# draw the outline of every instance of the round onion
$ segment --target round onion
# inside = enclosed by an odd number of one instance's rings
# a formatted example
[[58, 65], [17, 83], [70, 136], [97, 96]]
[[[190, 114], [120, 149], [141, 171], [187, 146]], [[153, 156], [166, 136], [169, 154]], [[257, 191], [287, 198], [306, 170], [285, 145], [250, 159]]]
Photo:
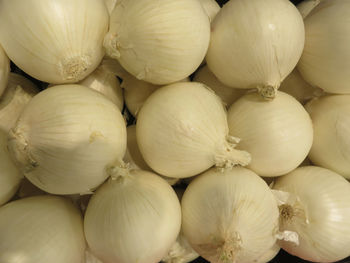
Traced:
[[125, 122], [117, 106], [98, 92], [79, 85], [63, 85], [53, 87], [42, 92], [33, 98], [23, 111], [16, 125], [10, 132], [8, 144], [10, 152], [26, 177], [35, 185], [45, 191], [56, 194], [76, 194], [89, 192], [102, 183], [109, 175], [107, 170], [109, 166], [121, 163], [126, 150], [126, 131]]
[[3, 49], [0, 44], [0, 95], [3, 93], [7, 86], [8, 79], [10, 70], [10, 63], [9, 59], [5, 53]]
[[111, 16], [110, 29], [105, 38], [105, 47], [108, 55], [117, 59], [124, 68], [130, 73], [139, 79], [159, 85], [172, 83], [178, 81], [187, 77], [196, 70], [204, 58], [209, 44], [210, 34], [210, 24], [207, 16], [198, 0], [139, 0], [135, 1], [119, 0]]
[[257, 93], [248, 94], [242, 97], [231, 106], [228, 113], [228, 122], [231, 135], [240, 138], [239, 149], [245, 150], [251, 154], [252, 160], [248, 167], [261, 176], [270, 177], [283, 175], [291, 171], [299, 166], [308, 154], [312, 144], [313, 136], [312, 122], [308, 114], [301, 104], [291, 96], [285, 93], [278, 91], [275, 98], [270, 101], [266, 101]]

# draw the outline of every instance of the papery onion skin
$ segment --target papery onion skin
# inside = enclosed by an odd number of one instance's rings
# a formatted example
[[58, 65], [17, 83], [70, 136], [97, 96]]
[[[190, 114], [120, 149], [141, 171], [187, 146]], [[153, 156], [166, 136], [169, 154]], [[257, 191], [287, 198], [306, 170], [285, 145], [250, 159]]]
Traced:
[[229, 87], [221, 83], [217, 78], [210, 70], [207, 65], [205, 65], [197, 71], [194, 77], [193, 81], [200, 82], [206, 85], [210, 88], [222, 99], [224, 103], [228, 106], [232, 105], [232, 103], [239, 99], [246, 91], [246, 90]]
[[350, 66], [350, 48], [348, 44], [350, 33], [350, 22], [348, 18], [350, 10], [350, 1], [344, 0], [326, 0], [319, 3], [304, 20], [305, 26], [305, 45], [303, 53], [298, 64], [298, 69], [305, 80], [312, 85], [320, 88], [329, 93], [342, 94], [349, 94], [350, 90], [349, 86], [350, 78], [349, 70]]
[[89, 0], [56, 0], [52, 1], [42, 0], [4, 0], [0, 2], [0, 41], [9, 58], [20, 68], [33, 77], [46, 82], [56, 84], [73, 83], [83, 79], [91, 73], [98, 65], [104, 55], [103, 45], [103, 39], [108, 29], [108, 12], [103, 1]]
[[330, 96], [325, 96], [311, 101], [305, 106], [310, 115], [313, 123], [314, 131], [314, 140], [309, 155], [310, 160], [315, 164], [331, 170], [343, 176], [348, 179], [350, 179], [350, 169], [349, 165], [350, 159], [350, 140], [349, 136], [350, 128], [350, 95], [334, 95]]
[[160, 88], [149, 97], [141, 109], [136, 126], [136, 135], [139, 148], [142, 155], [147, 164], [155, 171], [160, 174], [170, 177], [182, 178], [194, 176], [202, 172], [215, 165], [221, 167], [231, 167], [238, 164], [247, 165], [250, 161], [250, 156], [247, 152], [234, 150], [238, 140], [239, 139], [228, 136], [227, 117], [226, 111], [220, 98], [203, 84], [194, 82], [186, 82], [173, 84]]
[[279, 241], [279, 245], [290, 254], [297, 256], [305, 260], [316, 262], [335, 262], [350, 256], [350, 229], [349, 225], [350, 217], [350, 183], [339, 175], [329, 170], [315, 166], [307, 166], [298, 168], [292, 172], [276, 180], [273, 189], [285, 192], [291, 194], [291, 200], [297, 200], [294, 204], [288, 201], [284, 206], [280, 204], [281, 217], [280, 222], [280, 230], [284, 230], [295, 231], [299, 237], [299, 246], [287, 241]]
[[0, 208], [0, 262], [5, 263], [11, 263], [15, 262], [26, 263], [82, 263], [84, 259], [85, 243], [83, 228], [83, 222], [81, 214], [73, 205], [70, 201], [62, 197], [52, 196], [38, 196], [18, 200], [11, 202]]
[[275, 98], [270, 101], [266, 101], [257, 93], [246, 94], [234, 103], [230, 108], [228, 114], [228, 122], [231, 135], [242, 139], [237, 147], [250, 153], [252, 157], [252, 161], [247, 167], [261, 176], [268, 177], [280, 176], [289, 172], [298, 167], [307, 156], [312, 145], [313, 137], [313, 129], [310, 117], [301, 104], [291, 96], [285, 93], [278, 91]]
[[124, 177], [117, 177], [108, 181], [98, 189], [92, 198], [89, 204], [86, 212], [84, 224], [85, 228], [85, 234], [91, 251], [96, 255], [105, 263], [150, 263], [159, 262], [167, 252], [175, 241], [181, 226], [181, 209], [180, 204], [174, 191], [163, 179], [152, 173], [140, 170], [132, 170]]
[[261, 1], [259, 0], [232, 0], [222, 7], [211, 25], [211, 36], [209, 48], [206, 56], [206, 60], [209, 68], [218, 78], [225, 85], [237, 88], [272, 88], [277, 89], [282, 81], [293, 69], [296, 65], [301, 55], [304, 44], [304, 29], [303, 20], [300, 14], [294, 5], [290, 1], [270, 0]]
[[185, 236], [196, 251], [207, 260], [214, 263], [226, 263], [230, 262], [247, 263], [258, 261], [260, 256], [272, 247], [276, 241], [275, 232], [278, 227], [278, 210], [277, 203], [267, 184], [257, 175], [253, 172], [245, 168], [239, 167], [235, 167], [221, 172], [213, 168], [209, 170], [192, 181], [186, 190], [181, 202], [183, 215], [182, 220], [182, 225]]
[[22, 113], [16, 125], [10, 132], [8, 143], [9, 150], [13, 158], [18, 164], [25, 176], [38, 187], [47, 192], [55, 194], [82, 194], [87, 193], [101, 184], [109, 175], [106, 168], [121, 162], [126, 150], [126, 131], [125, 122], [117, 106], [98, 92], [79, 85], [59, 85], [41, 92], [31, 100]]
[[0, 172], [1, 170], [0, 179], [0, 206], [4, 204], [10, 200], [14, 196], [18, 189], [22, 180], [23, 176], [15, 165], [12, 161], [9, 153], [7, 149], [7, 133], [0, 130]]
[[21, 113], [23, 109], [32, 98], [35, 95], [40, 91], [31, 81], [27, 79], [23, 76], [15, 73], [10, 73], [7, 87], [4, 92], [1, 98], [0, 103], [0, 129], [7, 133], [15, 124]]
[[156, 0], [142, 0], [134, 1], [120, 0], [113, 11], [110, 20], [110, 29], [105, 38], [104, 45], [108, 55], [118, 60], [123, 67], [131, 74], [137, 78], [154, 84], [161, 85], [172, 83], [178, 81], [187, 77], [195, 71], [201, 63], [205, 56], [209, 44], [210, 34], [210, 22], [201, 5], [198, 0], [164, 0], [160, 1]]
[[7, 86], [10, 69], [10, 61], [0, 44], [0, 94], [1, 96]]

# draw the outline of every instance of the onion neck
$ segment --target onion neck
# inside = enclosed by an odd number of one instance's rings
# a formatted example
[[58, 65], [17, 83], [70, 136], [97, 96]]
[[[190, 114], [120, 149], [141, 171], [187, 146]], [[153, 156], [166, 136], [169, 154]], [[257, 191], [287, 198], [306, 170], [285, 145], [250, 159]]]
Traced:
[[125, 163], [122, 161], [117, 161], [115, 164], [111, 165], [107, 168], [107, 173], [110, 177], [112, 181], [120, 182], [124, 182], [126, 178], [132, 177], [131, 176], [130, 172], [131, 170], [130, 165], [129, 163]]
[[245, 166], [249, 164], [251, 160], [251, 156], [248, 152], [235, 149], [236, 145], [239, 143], [240, 139], [232, 136], [228, 136], [224, 144], [219, 147], [215, 155], [215, 166], [221, 168], [225, 169], [226, 168], [231, 168], [234, 166], [238, 165]]
[[274, 99], [277, 93], [277, 88], [270, 85], [262, 85], [257, 87], [258, 93], [266, 100], [270, 100]]
[[70, 82], [74, 82], [78, 81], [82, 79], [86, 76], [86, 73], [91, 65], [91, 60], [90, 56], [86, 55], [82, 55], [84, 56], [76, 56], [63, 59], [59, 64], [59, 70], [63, 79], [64, 80]]

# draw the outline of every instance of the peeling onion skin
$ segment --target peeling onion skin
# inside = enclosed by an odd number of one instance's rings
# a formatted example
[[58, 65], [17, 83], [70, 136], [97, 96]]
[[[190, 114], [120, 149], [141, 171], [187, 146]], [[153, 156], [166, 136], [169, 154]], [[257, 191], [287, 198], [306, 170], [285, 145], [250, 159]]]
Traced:
[[138, 79], [159, 85], [164, 85], [179, 81], [187, 77], [195, 71], [204, 59], [209, 44], [210, 34], [210, 22], [203, 8], [198, 0], [139, 0], [135, 1], [119, 0], [111, 15], [109, 31], [105, 38], [104, 43], [107, 55], [118, 60], [127, 71]]
[[350, 94], [350, 88], [348, 84], [350, 81], [350, 47], [348, 43], [350, 40], [350, 23], [349, 19], [350, 5], [350, 1], [344, 0], [326, 0], [320, 2], [310, 13], [304, 20], [305, 26], [305, 46], [301, 57], [297, 67], [303, 78], [313, 86], [321, 88], [327, 93], [340, 94]]
[[234, 103], [230, 108], [228, 112], [228, 122], [231, 135], [242, 139], [237, 147], [250, 153], [252, 157], [252, 161], [247, 167], [259, 175], [266, 177], [273, 177], [285, 174], [293, 170], [299, 166], [307, 156], [312, 145], [313, 137], [313, 129], [311, 119], [304, 107], [293, 97], [283, 92], [278, 91], [275, 98], [268, 102], [257, 93], [246, 94]]
[[350, 136], [350, 95], [329, 95], [311, 101], [305, 106], [310, 115], [313, 122], [314, 132], [314, 140], [309, 155], [310, 160], [316, 165], [329, 169], [343, 176], [348, 179], [350, 179]]
[[4, 0], [0, 2], [0, 41], [9, 58], [21, 69], [33, 77], [42, 81], [55, 84], [74, 83], [83, 79], [96, 69], [104, 56], [103, 41], [105, 35], [108, 29], [108, 11], [103, 1], [89, 0], [28, 0], [24, 1], [18, 0]]
[[280, 230], [287, 230], [296, 232], [299, 237], [299, 245], [294, 245], [293, 243], [285, 241], [279, 241], [278, 244], [290, 254], [297, 256], [305, 260], [316, 262], [335, 262], [350, 256], [350, 229], [349, 225], [350, 219], [350, 183], [341, 176], [329, 170], [315, 166], [307, 166], [299, 168], [288, 174], [277, 179], [274, 184], [273, 189], [286, 192], [290, 196], [287, 202], [280, 205], [281, 218], [280, 221]]
[[85, 250], [86, 246], [83, 229], [83, 220], [80, 213], [69, 200], [62, 197], [46, 195], [26, 198], [11, 202], [0, 208], [0, 262], [5, 263], [11, 263], [15, 262], [26, 263], [83, 263]]
[[211, 25], [211, 36], [209, 48], [206, 57], [207, 64], [210, 69], [222, 83], [230, 87], [247, 89], [251, 88], [268, 89], [272, 88], [277, 89], [282, 81], [293, 69], [296, 65], [301, 55], [304, 44], [304, 29], [303, 20], [299, 12], [290, 1], [270, 0], [261, 1], [259, 0], [231, 0], [221, 8]]

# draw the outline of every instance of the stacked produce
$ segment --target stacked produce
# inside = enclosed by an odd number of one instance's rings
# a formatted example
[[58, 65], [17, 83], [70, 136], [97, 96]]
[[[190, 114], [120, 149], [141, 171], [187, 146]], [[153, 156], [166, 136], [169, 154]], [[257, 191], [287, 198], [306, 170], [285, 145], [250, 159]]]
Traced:
[[229, 0], [222, 8], [213, 0], [0, 0], [0, 263], [180, 263], [209, 261], [215, 263], [267, 263], [282, 250], [301, 259], [313, 262], [337, 262], [350, 256], [350, 87], [348, 83], [350, 74], [350, 0], [306, 0], [296, 7], [287, 0]]

